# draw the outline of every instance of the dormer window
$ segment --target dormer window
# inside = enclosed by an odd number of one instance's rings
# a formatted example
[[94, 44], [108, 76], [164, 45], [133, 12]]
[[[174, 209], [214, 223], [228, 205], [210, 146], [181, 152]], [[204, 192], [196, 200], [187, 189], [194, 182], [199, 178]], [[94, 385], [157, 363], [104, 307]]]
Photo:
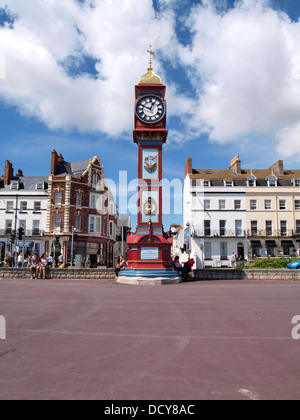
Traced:
[[228, 187], [233, 187], [233, 181], [231, 180], [226, 180], [225, 182], [225, 186]]
[[13, 190], [19, 190], [20, 188], [20, 182], [18, 181], [12, 181], [10, 185], [10, 189]]
[[268, 179], [268, 186], [271, 187], [277, 187], [277, 178], [273, 175], [271, 175]]
[[250, 187], [256, 187], [256, 178], [252, 173], [247, 179], [247, 186]]
[[210, 187], [211, 185], [209, 180], [204, 180], [203, 182], [203, 186], [206, 187]]
[[45, 183], [43, 182], [38, 182], [36, 185], [36, 190], [44, 190], [45, 188]]
[[294, 186], [296, 187], [300, 187], [300, 179], [294, 179]]

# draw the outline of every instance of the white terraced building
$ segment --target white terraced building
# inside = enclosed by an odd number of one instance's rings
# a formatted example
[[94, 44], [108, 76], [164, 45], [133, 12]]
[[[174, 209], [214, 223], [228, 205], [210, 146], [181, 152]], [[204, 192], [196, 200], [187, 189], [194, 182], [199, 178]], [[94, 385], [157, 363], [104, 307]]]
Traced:
[[[18, 171], [15, 176], [12, 165], [8, 160], [5, 169], [5, 174], [0, 180], [0, 255], [2, 263], [6, 256], [11, 255], [14, 250], [21, 251], [37, 252], [41, 255], [45, 250], [44, 232], [46, 227], [48, 191], [47, 177], [24, 177], [22, 171]], [[16, 234], [16, 240], [11, 244], [12, 233], [18, 230], [21, 226], [25, 230], [25, 235], [22, 240], [18, 240], [18, 231]]]

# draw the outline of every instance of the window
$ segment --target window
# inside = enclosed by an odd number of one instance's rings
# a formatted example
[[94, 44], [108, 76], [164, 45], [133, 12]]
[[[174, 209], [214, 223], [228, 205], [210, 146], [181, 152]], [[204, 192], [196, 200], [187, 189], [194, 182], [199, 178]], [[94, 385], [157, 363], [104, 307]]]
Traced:
[[20, 206], [20, 211], [23, 212], [27, 212], [27, 202], [23, 201], [21, 201]]
[[286, 200], [279, 200], [279, 209], [282, 210], [286, 210]]
[[299, 234], [300, 234], [300, 220], [296, 220], [296, 233]]
[[269, 187], [276, 187], [277, 185], [277, 179], [273, 176], [272, 176], [268, 179], [268, 183]]
[[100, 182], [100, 179], [98, 174], [93, 174], [92, 181], [92, 185], [96, 187], [98, 187]]
[[204, 180], [203, 185], [205, 187], [210, 187], [210, 181], [208, 181]]
[[242, 220], [235, 220], [235, 232], [236, 236], [241, 236], [243, 235], [242, 226]]
[[101, 217], [97, 217], [96, 220], [96, 233], [100, 233], [101, 235]]
[[211, 221], [209, 220], [205, 220], [204, 223], [204, 232], [205, 236], [211, 236]]
[[54, 214], [54, 230], [60, 230], [61, 228], [61, 216], [60, 214], [56, 214], [55, 216]]
[[300, 210], [300, 200], [295, 200], [295, 210]]
[[62, 192], [58, 191], [55, 194], [55, 205], [57, 206], [61, 206], [62, 204]]
[[94, 233], [95, 231], [95, 218], [94, 216], [90, 216], [89, 221], [89, 231], [90, 233]]
[[6, 210], [7, 213], [11, 213], [13, 212], [13, 208], [14, 202], [12, 201], [7, 201]]
[[287, 221], [280, 221], [281, 236], [287, 236]]
[[272, 221], [266, 221], [266, 235], [268, 236], [272, 236]]
[[256, 180], [254, 176], [250, 176], [247, 181], [248, 188], [249, 187], [256, 187]]
[[19, 190], [20, 185], [19, 181], [13, 181], [12, 183], [11, 181], [10, 188], [12, 190]]
[[208, 211], [209, 209], [210, 211], [210, 204], [211, 206], [210, 201], [211, 200], [204, 200], [204, 210]]
[[258, 230], [258, 222], [256, 221], [251, 221], [251, 236], [257, 236]]
[[295, 179], [294, 182], [295, 187], [300, 187], [300, 179]]
[[254, 211], [257, 210], [257, 200], [250, 200], [250, 210]]
[[6, 235], [11, 234], [12, 230], [12, 222], [13, 224], [12, 220], [6, 220], [5, 223], [5, 231]]
[[36, 185], [36, 190], [44, 190], [45, 188], [45, 183], [43, 182], [38, 182]]
[[224, 200], [219, 200], [219, 210], [225, 210], [226, 208], [226, 201]]
[[89, 232], [92, 233], [100, 233], [101, 235], [101, 217], [91, 216], [90, 215], [89, 224]]
[[225, 181], [225, 186], [228, 187], [233, 187], [233, 181]]
[[92, 194], [90, 196], [90, 208], [95, 209], [96, 207], [96, 196]]
[[211, 242], [205, 242], [204, 245], [204, 256], [205, 260], [212, 260], [212, 246]]
[[76, 231], [79, 231], [80, 233], [81, 229], [81, 217], [80, 215], [76, 215], [75, 218], [75, 227]]
[[36, 236], [40, 234], [40, 221], [38, 220], [33, 220], [33, 226], [32, 224], [33, 232], [33, 236]]
[[219, 222], [220, 232], [220, 236], [225, 236], [226, 234], [226, 220], [220, 220]]
[[110, 231], [109, 229], [109, 235], [112, 236], [113, 236], [113, 222], [111, 222], [109, 223], [109, 227]]
[[220, 245], [220, 259], [223, 260], [227, 260], [228, 258], [227, 246], [227, 242], [221, 242]]
[[76, 205], [77, 207], [81, 207], [82, 205], [82, 194], [80, 193], [79, 192], [76, 196]]
[[265, 200], [265, 210], [272, 210], [272, 201], [268, 199], [269, 200]]
[[237, 210], [241, 210], [241, 200], [235, 200], [234, 203], [234, 209]]
[[41, 202], [34, 202], [34, 212], [41, 212]]
[[19, 220], [19, 228], [22, 227], [24, 229], [26, 229], [26, 220]]

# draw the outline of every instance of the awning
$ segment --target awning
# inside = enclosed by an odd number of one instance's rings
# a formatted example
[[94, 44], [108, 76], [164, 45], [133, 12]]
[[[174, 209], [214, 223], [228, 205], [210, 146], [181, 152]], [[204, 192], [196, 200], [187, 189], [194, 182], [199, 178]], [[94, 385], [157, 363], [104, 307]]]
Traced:
[[254, 248], [262, 248], [262, 244], [261, 241], [257, 240], [256, 241], [254, 240], [252, 241], [251, 242], [251, 247]]
[[294, 247], [294, 245], [293, 241], [289, 240], [285, 240], [281, 241], [281, 246], [284, 247]]
[[34, 246], [34, 242], [30, 241], [25, 241], [25, 243], [24, 245], [24, 241], [18, 241], [17, 244], [18, 247], [22, 247], [25, 246], [25, 248], [33, 248]]
[[276, 241], [274, 240], [267, 240], [266, 243], [266, 248], [276, 248], [277, 246]]

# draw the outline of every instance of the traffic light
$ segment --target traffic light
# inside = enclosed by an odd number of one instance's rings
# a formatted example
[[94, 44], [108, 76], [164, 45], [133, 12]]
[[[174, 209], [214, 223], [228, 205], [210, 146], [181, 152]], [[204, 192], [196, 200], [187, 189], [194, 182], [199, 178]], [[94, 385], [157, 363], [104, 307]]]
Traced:
[[55, 238], [55, 245], [60, 245], [60, 238], [61, 237], [57, 236]]
[[14, 244], [13, 243], [15, 242], [16, 234], [15, 236], [15, 231], [12, 231], [10, 237], [10, 243]]
[[24, 228], [22, 227], [21, 226], [18, 230], [18, 240], [20, 240], [20, 242], [23, 238], [25, 231], [24, 233]]

